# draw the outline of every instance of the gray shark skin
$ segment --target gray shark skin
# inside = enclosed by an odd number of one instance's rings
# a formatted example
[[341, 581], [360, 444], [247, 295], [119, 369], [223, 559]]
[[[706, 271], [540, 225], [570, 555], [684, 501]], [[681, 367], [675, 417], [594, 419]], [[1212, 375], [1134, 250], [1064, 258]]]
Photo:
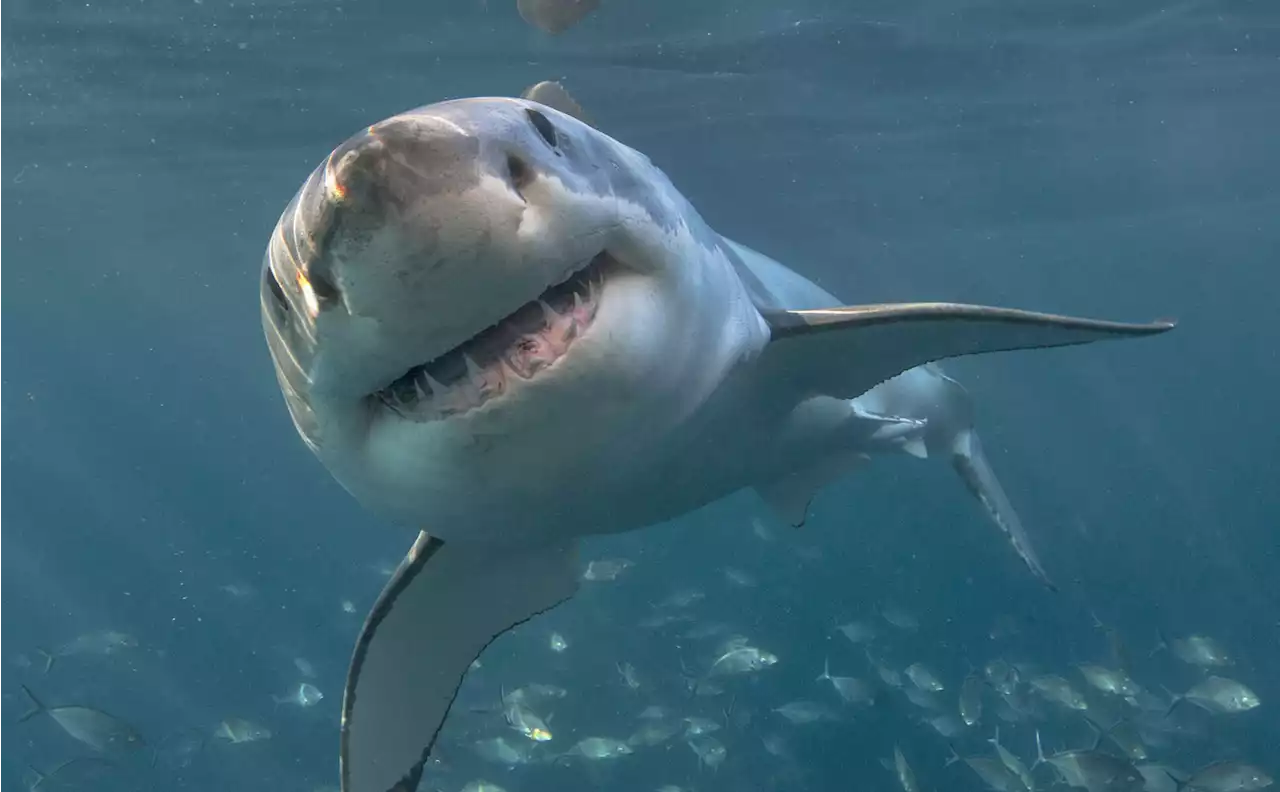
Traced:
[[1166, 332], [1170, 323], [1125, 324], [972, 305], [918, 303], [802, 308], [760, 282], [738, 248], [711, 229], [662, 172], [643, 155], [567, 114], [527, 99], [477, 98], [438, 103], [379, 121], [342, 144], [314, 171], [285, 209], [267, 247], [260, 288], [263, 327], [285, 401], [300, 436], [339, 483], [373, 514], [420, 533], [369, 614], [357, 641], [344, 693], [339, 752], [340, 783], [346, 792], [414, 790], [465, 673], [493, 638], [574, 595], [579, 537], [629, 531], [684, 514], [744, 488], [765, 489], [802, 471], [818, 480], [864, 452], [868, 420], [853, 400], [893, 377], [930, 361], [985, 352], [1082, 344]]

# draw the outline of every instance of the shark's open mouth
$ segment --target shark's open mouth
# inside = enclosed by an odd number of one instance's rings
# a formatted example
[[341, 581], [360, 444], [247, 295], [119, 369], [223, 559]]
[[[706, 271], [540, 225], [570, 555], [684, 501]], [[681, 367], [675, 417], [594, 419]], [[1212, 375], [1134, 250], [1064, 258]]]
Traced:
[[601, 285], [616, 262], [607, 252], [602, 252], [567, 280], [547, 289], [537, 298], [459, 346], [429, 362], [414, 367], [373, 396], [385, 406], [404, 417], [420, 421], [436, 420], [462, 414], [504, 394], [514, 382], [532, 379], [556, 363], [591, 324], [596, 316]]

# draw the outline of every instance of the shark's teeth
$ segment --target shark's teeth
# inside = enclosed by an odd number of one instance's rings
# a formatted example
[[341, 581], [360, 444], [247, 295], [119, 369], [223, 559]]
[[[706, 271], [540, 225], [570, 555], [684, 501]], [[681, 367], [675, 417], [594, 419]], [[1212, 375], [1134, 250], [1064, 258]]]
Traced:
[[449, 389], [437, 380], [424, 368], [422, 372], [423, 377], [430, 388], [432, 396], [441, 396], [447, 392]]
[[412, 369], [400, 378], [375, 394], [376, 399], [398, 415], [416, 421], [431, 421], [465, 413], [505, 394], [513, 382], [528, 381], [558, 362], [595, 318], [605, 275], [604, 267], [612, 261], [606, 253], [593, 259], [592, 264], [546, 292], [505, 319], [442, 356]]

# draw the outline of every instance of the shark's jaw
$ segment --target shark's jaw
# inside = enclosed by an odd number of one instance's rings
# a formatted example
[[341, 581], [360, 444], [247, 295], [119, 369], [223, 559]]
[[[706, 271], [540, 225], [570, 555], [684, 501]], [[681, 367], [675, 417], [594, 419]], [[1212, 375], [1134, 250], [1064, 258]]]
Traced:
[[505, 397], [518, 388], [553, 369], [591, 329], [599, 309], [601, 293], [607, 279], [621, 266], [607, 251], [602, 251], [567, 279], [551, 287], [504, 318], [440, 356], [413, 367], [368, 398], [404, 419], [417, 422], [439, 421], [459, 417]]

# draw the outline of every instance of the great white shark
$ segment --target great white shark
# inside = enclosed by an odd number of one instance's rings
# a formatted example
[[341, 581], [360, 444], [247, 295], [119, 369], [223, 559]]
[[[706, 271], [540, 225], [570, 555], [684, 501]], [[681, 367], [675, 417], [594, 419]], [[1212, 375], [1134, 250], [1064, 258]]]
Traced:
[[468, 666], [496, 636], [569, 598], [577, 590], [577, 543], [582, 536], [629, 531], [676, 517], [748, 487], [767, 493], [785, 480], [827, 481], [865, 452], [869, 430], [911, 429], [910, 422], [877, 414], [856, 400], [889, 379], [934, 360], [981, 353], [1079, 344], [1164, 333], [1172, 323], [1127, 324], [983, 306], [925, 302], [843, 306], [802, 276], [717, 234], [650, 159], [584, 122], [530, 98], [470, 98], [433, 104], [371, 125], [336, 148], [305, 182], [280, 217], [264, 258], [260, 297], [265, 334], [289, 412], [302, 439], [343, 487], [384, 520], [420, 531], [366, 619], [353, 653], [343, 700], [339, 758], [341, 786], [347, 792], [414, 790]]

